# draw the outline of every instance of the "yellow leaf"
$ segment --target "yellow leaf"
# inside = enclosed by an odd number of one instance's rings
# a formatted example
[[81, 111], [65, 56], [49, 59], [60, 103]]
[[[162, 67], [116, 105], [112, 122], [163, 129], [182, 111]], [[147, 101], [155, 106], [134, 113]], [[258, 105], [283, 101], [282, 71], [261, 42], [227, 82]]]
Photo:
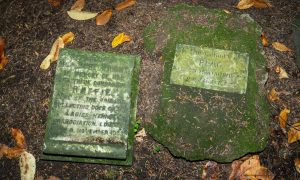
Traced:
[[21, 130], [17, 128], [11, 128], [11, 134], [14, 139], [15, 139], [17, 147], [25, 149], [26, 147], [25, 137], [24, 136]]
[[133, 6], [136, 2], [136, 0], [126, 0], [116, 5], [115, 8], [117, 11], [120, 11], [128, 7]]
[[227, 14], [232, 14], [229, 10], [225, 9], [222, 10]]
[[279, 96], [277, 90], [276, 92], [275, 88], [271, 88], [273, 89], [269, 92], [268, 97], [269, 101], [273, 102], [279, 100]]
[[91, 19], [97, 16], [99, 14], [97, 13], [92, 12], [80, 11], [75, 10], [71, 10], [66, 12], [68, 13], [68, 14], [70, 18], [77, 20], [86, 20]]
[[263, 45], [264, 47], [268, 46], [268, 41], [264, 33], [262, 33], [260, 37]]
[[279, 76], [279, 79], [284, 79], [289, 78], [289, 77], [286, 71], [284, 71], [286, 70], [279, 66], [276, 66], [275, 70], [277, 74], [278, 72]]
[[286, 120], [287, 122], [288, 115], [290, 112], [290, 110], [286, 108], [282, 110], [279, 115], [280, 127], [284, 129], [285, 129], [286, 125]]
[[298, 158], [294, 160], [296, 170], [297, 170], [299, 174], [300, 172], [300, 158]]
[[288, 143], [292, 143], [298, 141], [300, 138], [300, 122], [298, 122], [291, 126], [288, 132]]
[[236, 8], [241, 9], [247, 9], [253, 6], [254, 5], [254, 1], [252, 0], [242, 0], [237, 4]]
[[267, 8], [274, 7], [270, 4], [271, 3], [266, 0], [254, 0], [254, 5], [252, 5], [256, 8]]
[[100, 14], [96, 17], [96, 24], [99, 25], [105, 25], [108, 21], [109, 23], [109, 21], [112, 16], [112, 11], [113, 13], [112, 9], [107, 9], [109, 10], [106, 10]]
[[78, 0], [72, 5], [71, 10], [81, 11], [84, 7], [85, 5], [85, 0]]
[[146, 133], [144, 128], [138, 132], [135, 136], [135, 137], [137, 141], [138, 142], [142, 142], [144, 137], [146, 137]]
[[41, 69], [45, 70], [49, 68], [50, 64], [58, 59], [59, 51], [59, 49], [64, 47], [64, 43], [62, 38], [60, 37], [58, 37], [55, 42], [54, 42], [52, 46], [49, 54], [42, 62], [40, 66]]
[[69, 32], [65, 34], [62, 36], [62, 38], [64, 45], [65, 45], [73, 41], [75, 36], [73, 32]]
[[276, 50], [283, 52], [292, 51], [291, 49], [287, 47], [283, 44], [278, 42], [273, 42], [272, 45]]
[[121, 33], [119, 34], [113, 39], [112, 44], [112, 48], [114, 48], [123, 43], [123, 42], [130, 41], [131, 41], [131, 37], [127, 35], [123, 34], [125, 33]]
[[48, 55], [42, 62], [40, 66], [41, 69], [44, 70], [48, 69], [50, 67], [51, 61], [51, 59], [54, 57], [52, 55]]

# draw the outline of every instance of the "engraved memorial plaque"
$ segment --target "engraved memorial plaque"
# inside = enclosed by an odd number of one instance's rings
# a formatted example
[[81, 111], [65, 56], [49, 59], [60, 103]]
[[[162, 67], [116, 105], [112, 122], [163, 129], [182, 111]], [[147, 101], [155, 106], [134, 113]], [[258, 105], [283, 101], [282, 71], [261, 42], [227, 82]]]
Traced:
[[139, 57], [131, 55], [121, 55], [109, 53], [99, 53], [66, 49], [62, 49], [56, 71], [53, 94], [50, 111], [48, 117], [44, 148], [43, 154], [42, 158], [47, 159], [99, 163], [130, 164], [133, 138], [133, 130], [132, 126], [135, 120], [138, 78], [139, 70]]
[[242, 94], [246, 92], [247, 87], [248, 69], [248, 63], [249, 59], [248, 54], [233, 51], [209, 48], [203, 48], [189, 45], [185, 45], [179, 44], [176, 48], [175, 57], [170, 79], [172, 84], [175, 84], [188, 86], [202, 88], [228, 92], [234, 92]]

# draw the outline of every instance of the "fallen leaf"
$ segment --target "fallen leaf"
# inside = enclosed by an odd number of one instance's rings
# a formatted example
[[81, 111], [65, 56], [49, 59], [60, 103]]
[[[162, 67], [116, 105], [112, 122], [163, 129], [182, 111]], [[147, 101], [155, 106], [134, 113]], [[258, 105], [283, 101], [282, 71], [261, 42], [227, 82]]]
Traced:
[[135, 136], [135, 137], [137, 141], [138, 142], [142, 142], [144, 137], [146, 137], [147, 136], [144, 128], [140, 130]]
[[98, 14], [98, 13], [83, 11], [71, 10], [66, 12], [68, 13], [68, 14], [70, 18], [74, 19], [75, 20], [86, 20], [91, 19], [97, 16]]
[[260, 37], [263, 45], [265, 47], [269, 46], [268, 45], [268, 41], [264, 33], [262, 33]]
[[217, 163], [212, 161], [208, 161], [205, 165], [202, 173], [202, 179], [206, 179], [208, 180], [213, 179], [211, 180], [215, 179], [219, 179], [219, 168]]
[[33, 180], [35, 175], [36, 169], [36, 160], [34, 156], [32, 154], [25, 151], [21, 154], [19, 161], [20, 170], [21, 180]]
[[295, 142], [299, 140], [300, 138], [300, 122], [293, 124], [290, 128], [288, 132], [288, 143], [290, 143], [290, 144]]
[[57, 60], [59, 56], [59, 52], [60, 48], [64, 48], [64, 43], [62, 38], [60, 37], [57, 39], [58, 43], [56, 45], [54, 54], [54, 58], [51, 59], [51, 62], [57, 61]]
[[55, 176], [51, 176], [46, 180], [59, 180], [61, 179]]
[[116, 10], [119, 11], [120, 11], [128, 7], [133, 6], [136, 2], [136, 0], [126, 0], [122, 2], [117, 4], [115, 7]]
[[64, 0], [48, 0], [48, 3], [52, 5], [52, 6], [57, 8], [58, 7], [59, 7]]
[[271, 3], [266, 0], [254, 0], [254, 2], [253, 6], [256, 8], [268, 8], [273, 7]]
[[296, 169], [299, 174], [300, 172], [300, 158], [298, 158], [294, 160], [295, 166]]
[[229, 10], [225, 9], [222, 10], [227, 14], [232, 14]]
[[11, 134], [14, 139], [15, 139], [17, 147], [24, 149], [26, 148], [26, 145], [25, 138], [21, 130], [17, 128], [11, 128]]
[[108, 10], [103, 11], [101, 14], [97, 15], [96, 20], [96, 24], [99, 25], [105, 25], [108, 21], [109, 23], [109, 21], [112, 16], [112, 11], [113, 13], [112, 9], [108, 9]]
[[284, 70], [286, 69], [281, 68], [283, 67], [277, 66], [276, 65], [275, 72], [279, 74], [279, 79], [284, 79], [289, 78], [289, 77], [286, 71]]
[[292, 51], [291, 49], [287, 47], [283, 44], [278, 42], [273, 42], [272, 45], [276, 50], [283, 52]]
[[65, 45], [73, 41], [75, 36], [73, 32], [69, 32], [65, 34], [61, 37], [63, 41], [64, 45]]
[[252, 0], [240, 0], [238, 4], [237, 3], [236, 8], [243, 10], [241, 9], [247, 9], [253, 6], [254, 5], [254, 1]]
[[279, 96], [278, 92], [274, 89], [276, 88], [271, 88], [273, 89], [269, 92], [267, 98], [268, 96], [269, 101], [273, 102], [279, 100]]
[[18, 147], [14, 147], [12, 148], [8, 148], [4, 153], [5, 156], [10, 159], [18, 157], [25, 151], [23, 148]]
[[123, 43], [123, 42], [130, 41], [131, 41], [131, 37], [127, 35], [123, 34], [125, 33], [121, 33], [119, 34], [113, 39], [112, 44], [112, 48], [114, 48]]
[[50, 64], [58, 59], [59, 51], [59, 49], [64, 47], [64, 43], [62, 38], [60, 37], [58, 38], [57, 38], [55, 42], [53, 44], [49, 54], [42, 62], [40, 66], [41, 69], [45, 70], [49, 68]]
[[71, 10], [81, 11], [84, 7], [85, 5], [85, 0], [78, 0], [72, 5]]
[[260, 162], [259, 157], [258, 155], [253, 155], [255, 156], [252, 156], [243, 162], [240, 167], [240, 177], [239, 179], [243, 180], [247, 180], [251, 179], [256, 180], [260, 179], [269, 180], [273, 179], [274, 176], [273, 173], [266, 168], [262, 166], [261, 166]]
[[5, 155], [7, 154], [7, 151], [9, 147], [8, 146], [4, 144], [0, 144], [0, 159]]
[[228, 179], [230, 180], [234, 180], [236, 179], [238, 178], [235, 178], [240, 176], [239, 172], [240, 174], [240, 167], [243, 162], [240, 160], [236, 160], [234, 161], [233, 161], [231, 166], [232, 170], [230, 175]]
[[0, 70], [4, 69], [4, 68], [8, 62], [8, 58], [5, 56], [4, 51], [6, 44], [5, 39], [1, 37], [0, 38]]
[[51, 61], [51, 59], [54, 57], [52, 55], [48, 55], [42, 62], [40, 66], [41, 69], [44, 70], [48, 69], [50, 67]]
[[286, 120], [287, 122], [288, 115], [290, 112], [290, 110], [286, 108], [285, 108], [280, 112], [279, 117], [280, 127], [284, 129], [285, 129], [286, 125]]

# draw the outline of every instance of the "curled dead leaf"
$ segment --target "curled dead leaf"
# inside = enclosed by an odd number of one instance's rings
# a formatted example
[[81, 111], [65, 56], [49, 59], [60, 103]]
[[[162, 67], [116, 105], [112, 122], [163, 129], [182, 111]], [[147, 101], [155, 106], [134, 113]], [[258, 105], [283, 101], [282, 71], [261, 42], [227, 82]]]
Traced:
[[143, 140], [143, 138], [147, 136], [144, 128], [138, 132], [135, 136], [135, 137], [137, 141], [138, 142], [142, 142]]
[[252, 0], [240, 0], [238, 4], [237, 3], [236, 8], [241, 9], [239, 10], [247, 9], [253, 6], [254, 5], [254, 1]]
[[97, 13], [92, 12], [80, 11], [75, 10], [74, 10], [67, 11], [68, 14], [70, 18], [74, 19], [75, 20], [86, 20], [91, 19], [97, 16], [99, 14]]
[[108, 9], [108, 10], [103, 11], [101, 14], [97, 15], [96, 20], [96, 24], [99, 25], [104, 25], [109, 22], [109, 21], [112, 16], [112, 11], [113, 13], [112, 9]]
[[61, 179], [55, 176], [49, 176], [51, 177], [47, 178], [47, 180], [59, 180]]
[[10, 148], [8, 146], [4, 144], [0, 144], [0, 159], [7, 154], [7, 150]]
[[36, 169], [36, 160], [34, 156], [32, 154], [25, 151], [20, 155], [19, 163], [20, 169], [20, 174], [21, 180], [33, 180], [35, 175]]
[[283, 44], [278, 42], [273, 42], [272, 45], [275, 49], [279, 51], [284, 52], [293, 51], [291, 49], [287, 47]]
[[18, 157], [25, 151], [23, 148], [17, 147], [12, 147], [14, 148], [9, 148], [5, 151], [7, 152], [4, 152], [4, 156], [5, 156], [10, 159]]
[[48, 3], [52, 5], [52, 6], [57, 8], [58, 7], [59, 7], [64, 0], [48, 0]]
[[290, 143], [290, 144], [295, 142], [299, 140], [300, 138], [300, 122], [293, 124], [290, 128], [288, 132], [288, 143]]
[[64, 45], [65, 45], [73, 41], [75, 37], [74, 33], [73, 32], [69, 32], [65, 34], [61, 37], [63, 41]]
[[225, 9], [222, 10], [227, 14], [232, 14], [229, 10]]
[[254, 2], [253, 6], [256, 8], [268, 8], [273, 7], [271, 3], [269, 1], [265, 0], [254, 0]]
[[131, 41], [131, 37], [127, 35], [124, 34], [126, 33], [121, 33], [119, 34], [113, 39], [112, 44], [112, 48], [114, 48], [123, 43], [129, 41]]
[[289, 78], [289, 77], [286, 71], [284, 70], [286, 69], [281, 68], [283, 67], [277, 66], [276, 65], [275, 72], [279, 74], [279, 79], [284, 79]]
[[286, 108], [284, 108], [280, 113], [279, 115], [280, 127], [284, 129], [285, 129], [286, 125], [286, 120], [287, 122], [288, 115], [290, 112], [290, 110]]
[[296, 170], [297, 170], [299, 174], [300, 172], [300, 158], [298, 158], [294, 160]]
[[49, 68], [50, 64], [58, 59], [59, 53], [59, 49], [64, 47], [64, 43], [62, 38], [60, 36], [53, 44], [49, 54], [42, 62], [40, 66], [41, 69], [45, 70]]
[[85, 5], [85, 0], [76, 0], [76, 2], [72, 5], [71, 10], [81, 11], [84, 7]]
[[269, 46], [268, 45], [268, 41], [265, 35], [265, 33], [262, 33], [260, 37], [263, 45], [265, 47]]
[[133, 6], [136, 2], [136, 0], [126, 0], [122, 2], [117, 4], [115, 7], [116, 10], [119, 11], [120, 11], [128, 7]]
[[14, 139], [15, 139], [17, 147], [24, 149], [26, 148], [26, 145], [25, 138], [21, 130], [17, 128], [11, 128], [11, 134]]
[[241, 176], [239, 175], [240, 171], [240, 167], [243, 162], [240, 160], [236, 160], [232, 162], [231, 166], [232, 170], [230, 175], [228, 179], [230, 180], [234, 180], [237, 179], [238, 176]]
[[0, 37], [0, 70], [4, 69], [4, 68], [8, 62], [8, 58], [5, 56], [4, 51], [6, 44], [6, 42], [4, 38]]
[[268, 96], [269, 101], [273, 102], [279, 100], [279, 96], [278, 92], [274, 89], [276, 88], [271, 88], [273, 89], [269, 92], [267, 98]]

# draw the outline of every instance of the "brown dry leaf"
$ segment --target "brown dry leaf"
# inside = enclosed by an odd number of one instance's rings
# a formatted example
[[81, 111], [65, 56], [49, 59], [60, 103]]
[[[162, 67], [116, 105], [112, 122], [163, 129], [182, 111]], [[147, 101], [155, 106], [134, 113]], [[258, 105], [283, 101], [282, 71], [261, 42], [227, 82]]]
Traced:
[[78, 0], [72, 5], [71, 10], [81, 11], [84, 7], [85, 5], [85, 0]]
[[267, 98], [268, 96], [269, 101], [273, 102], [279, 100], [279, 96], [278, 92], [274, 89], [276, 88], [271, 88], [273, 89], [269, 92]]
[[208, 180], [213, 179], [211, 180], [218, 179], [219, 179], [219, 168], [217, 163], [212, 161], [208, 161], [205, 165], [202, 173], [202, 179]]
[[240, 173], [242, 177], [245, 173], [245, 172], [254, 167], [259, 166], [260, 166], [259, 156], [258, 155], [254, 155], [250, 157], [241, 164], [240, 169]]
[[253, 6], [254, 5], [254, 1], [252, 0], [240, 0], [240, 1], [236, 6], [236, 8], [243, 10], [241, 9], [247, 9]]
[[112, 48], [115, 48], [116, 47], [124, 42], [129, 41], [131, 41], [131, 37], [127, 35], [124, 34], [126, 33], [121, 33], [119, 34], [113, 39], [112, 44]]
[[64, 43], [62, 38], [60, 36], [53, 44], [49, 54], [43, 61], [40, 66], [41, 69], [45, 70], [49, 68], [50, 64], [58, 59], [59, 51], [59, 49], [64, 47]]
[[243, 162], [240, 160], [236, 160], [234, 161], [233, 161], [231, 166], [232, 170], [230, 175], [228, 179], [230, 180], [234, 180], [238, 178], [235, 178], [240, 176], [240, 167]]
[[65, 34], [62, 36], [62, 38], [64, 45], [65, 45], [73, 41], [75, 37], [74, 33], [73, 32], [69, 32]]
[[55, 176], [51, 176], [46, 180], [59, 180], [61, 179]]
[[272, 45], [276, 50], [283, 52], [292, 51], [291, 49], [287, 47], [283, 44], [278, 42], [273, 42]]
[[12, 148], [8, 148], [6, 152], [4, 154], [6, 157], [10, 159], [18, 157], [25, 151], [23, 148], [18, 147], [14, 147]]
[[147, 136], [144, 128], [138, 132], [135, 136], [135, 137], [137, 141], [138, 142], [142, 142], [143, 140], [143, 138]]
[[296, 170], [297, 170], [299, 174], [300, 172], [300, 158], [298, 158], [294, 160]]
[[300, 138], [300, 122], [293, 124], [290, 128], [288, 132], [288, 143], [290, 143], [290, 144], [295, 142], [299, 140]]
[[128, 7], [133, 6], [136, 2], [136, 0], [126, 0], [116, 5], [115, 8], [117, 11], [120, 11]]
[[256, 8], [269, 8], [273, 7], [271, 3], [269, 1], [265, 0], [254, 0], [254, 5], [252, 5]]
[[101, 14], [97, 15], [96, 20], [96, 24], [99, 25], [104, 25], [109, 22], [109, 21], [112, 16], [112, 11], [113, 13], [112, 9], [108, 9], [108, 10], [103, 11]]
[[260, 37], [263, 45], [265, 47], [269, 46], [268, 45], [268, 41], [265, 35], [265, 33], [262, 33]]
[[15, 139], [17, 147], [24, 149], [26, 148], [26, 145], [25, 138], [21, 130], [17, 128], [11, 128], [11, 134], [14, 139]]
[[275, 72], [279, 74], [279, 79], [284, 79], [289, 78], [289, 77], [286, 71], [284, 70], [286, 69], [281, 68], [283, 67], [277, 66], [276, 65]]
[[7, 154], [7, 150], [10, 148], [8, 146], [4, 144], [0, 144], [0, 159], [5, 155]]
[[64, 0], [48, 0], [48, 3], [52, 5], [52, 6], [57, 8], [58, 7], [59, 7]]
[[284, 129], [285, 129], [286, 125], [286, 120], [287, 122], [288, 115], [290, 112], [290, 110], [286, 108], [284, 108], [280, 113], [279, 115], [280, 127]]
[[6, 45], [5, 39], [1, 37], [0, 38], [0, 70], [4, 69], [4, 68], [8, 62], [8, 58], [6, 57], [4, 53], [4, 49]]

